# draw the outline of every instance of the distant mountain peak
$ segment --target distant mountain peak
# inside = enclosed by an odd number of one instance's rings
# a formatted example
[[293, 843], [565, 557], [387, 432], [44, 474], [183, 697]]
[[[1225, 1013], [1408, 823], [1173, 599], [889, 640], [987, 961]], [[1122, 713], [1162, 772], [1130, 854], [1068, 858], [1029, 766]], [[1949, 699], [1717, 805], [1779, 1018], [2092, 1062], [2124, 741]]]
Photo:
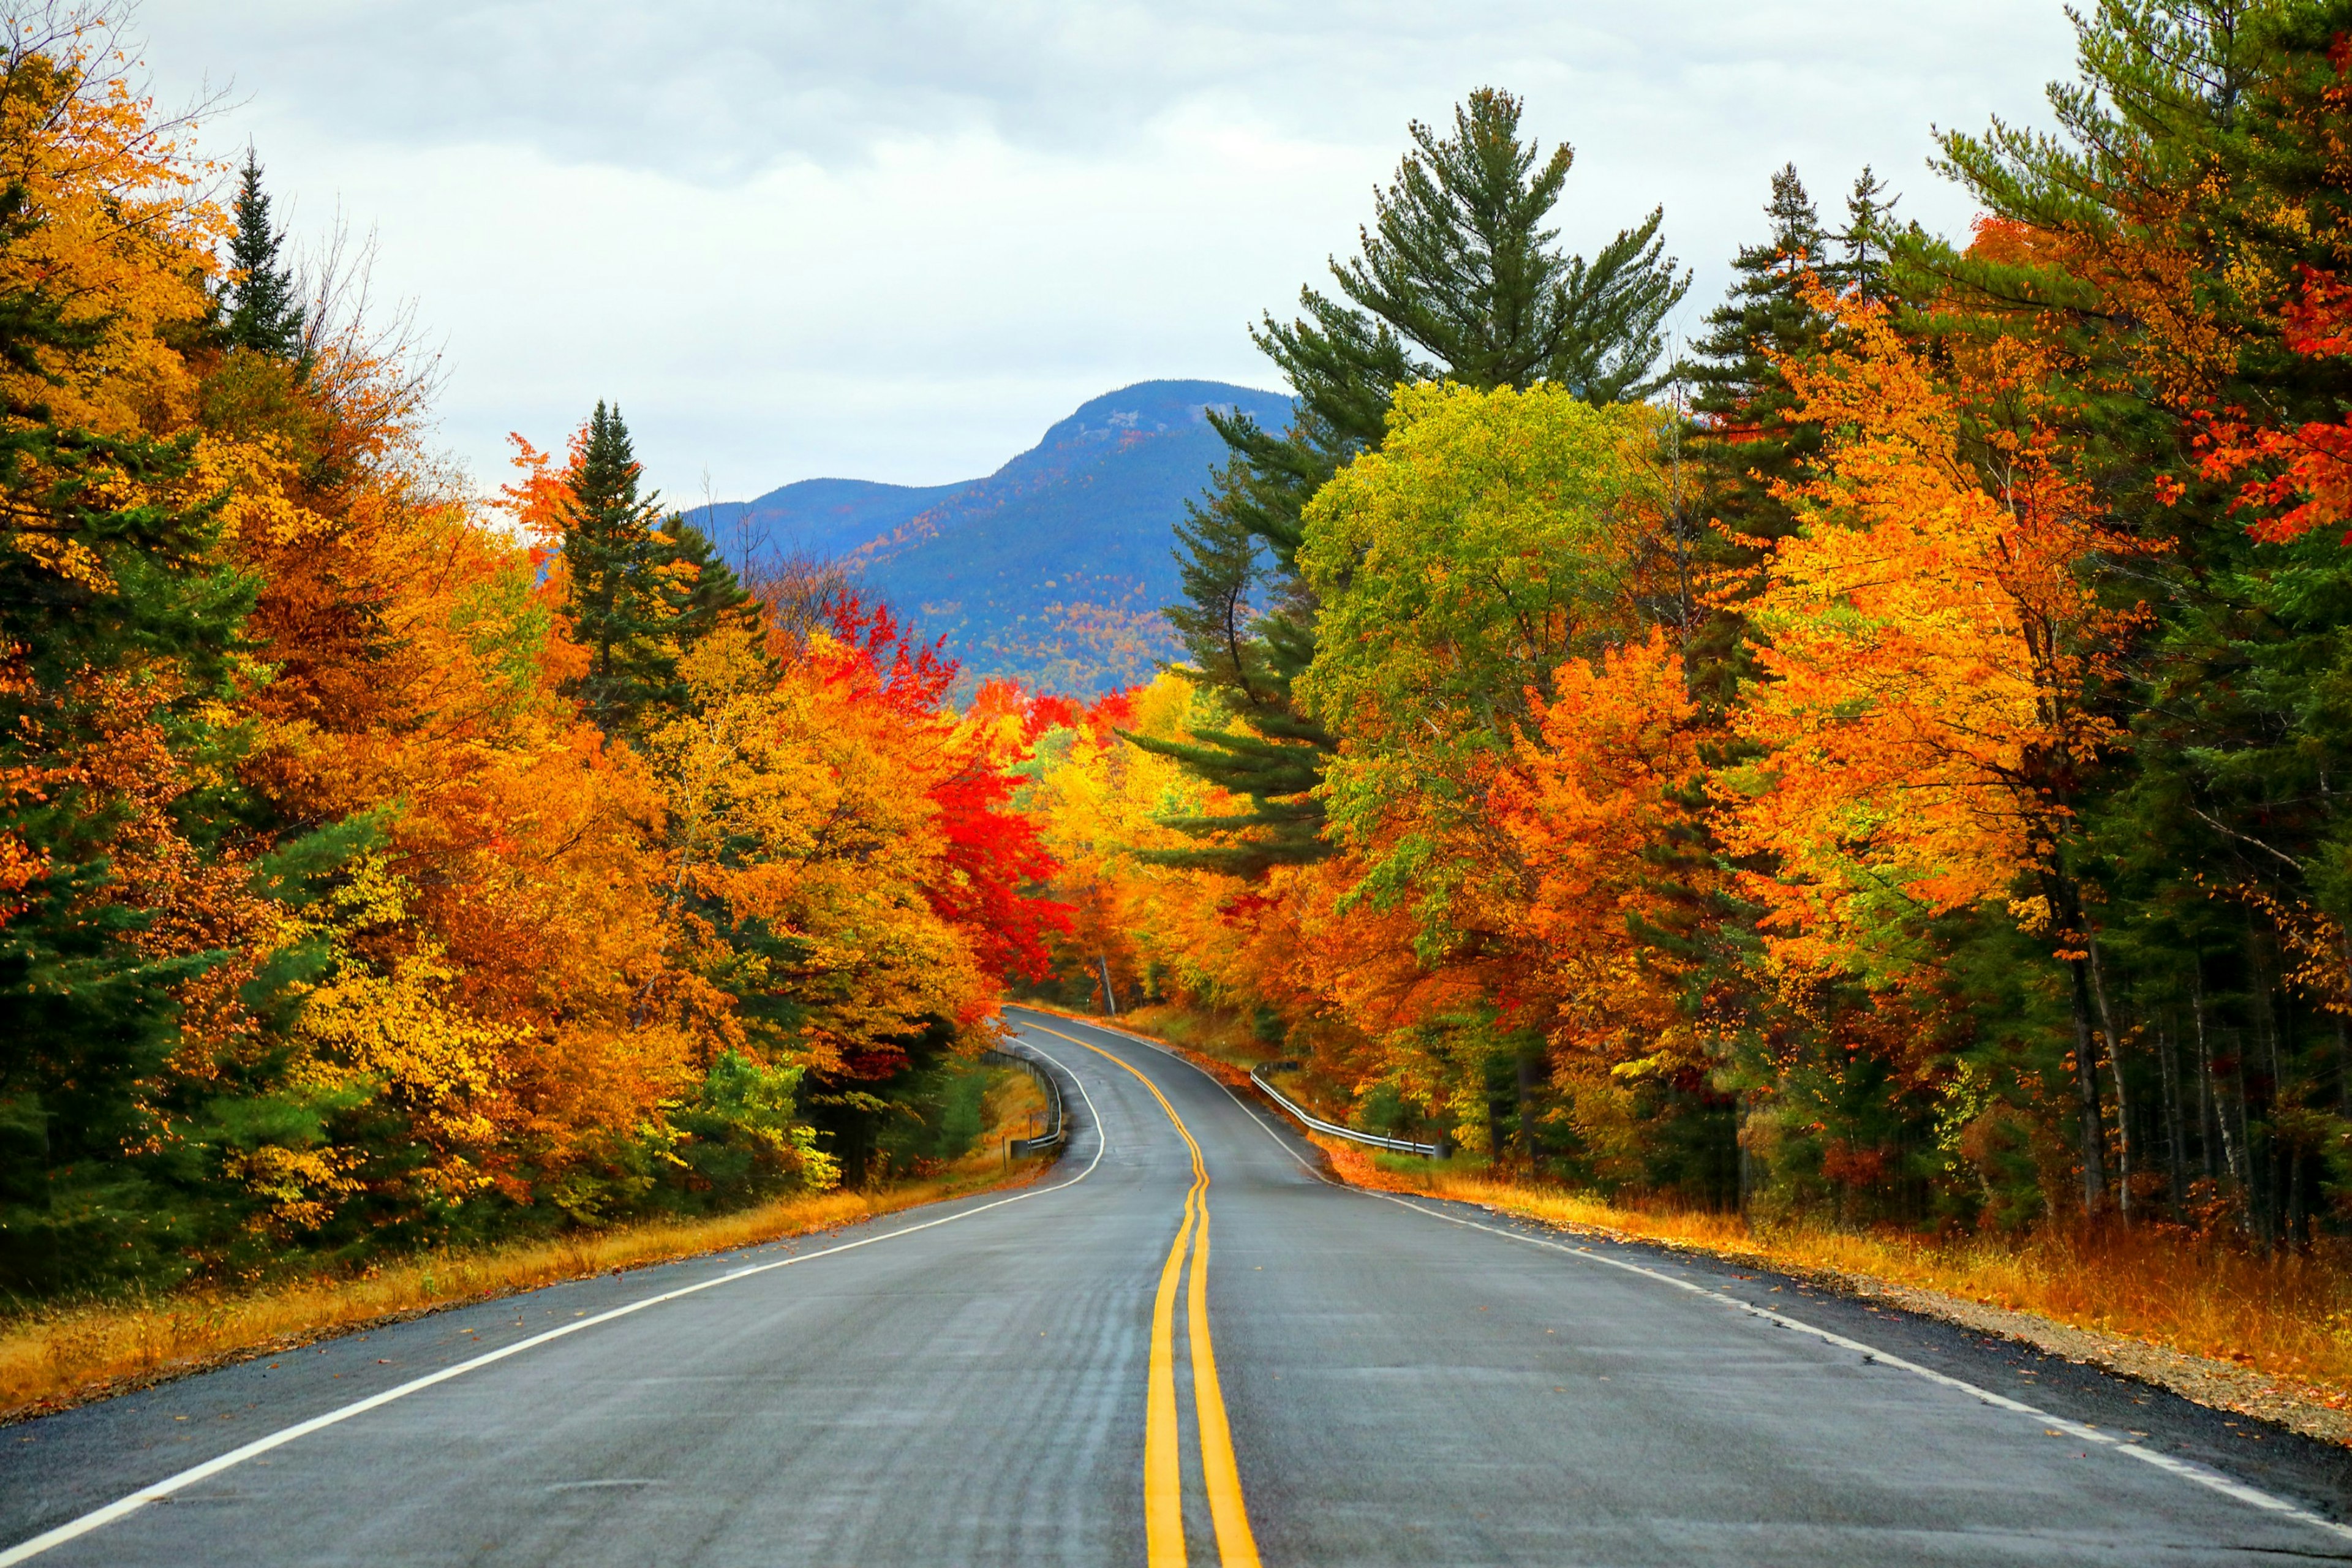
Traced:
[[1139, 383], [1090, 400], [1045, 431], [1038, 449], [1074, 440], [1108, 438], [1127, 433], [1160, 433], [1205, 427], [1207, 410], [1278, 405], [1286, 421], [1290, 401], [1285, 395], [1222, 383], [1187, 380], [1159, 380]]
[[772, 560], [802, 553], [843, 560], [856, 567], [864, 591], [890, 602], [928, 637], [943, 635], [971, 677], [1011, 676], [1034, 688], [1089, 694], [1145, 679], [1176, 647], [1159, 608], [1179, 595], [1173, 530], [1227, 456], [1206, 411], [1234, 409], [1278, 430], [1288, 424], [1291, 400], [1282, 395], [1214, 381], [1154, 380], [1136, 384], [1087, 401], [987, 478], [943, 487], [904, 487], [839, 479], [800, 480], [754, 500], [697, 511], [710, 529], [738, 529]]

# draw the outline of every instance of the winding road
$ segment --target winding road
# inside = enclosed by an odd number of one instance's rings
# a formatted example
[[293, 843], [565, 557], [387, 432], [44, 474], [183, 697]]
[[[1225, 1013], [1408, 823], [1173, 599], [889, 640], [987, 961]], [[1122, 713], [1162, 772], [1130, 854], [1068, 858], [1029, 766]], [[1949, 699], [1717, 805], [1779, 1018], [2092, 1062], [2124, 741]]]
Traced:
[[0, 1431], [0, 1565], [392, 1564], [2169, 1564], [2352, 1559], [2344, 1456], [2077, 1367], [1769, 1275], [1521, 1226], [1471, 1208], [1335, 1188], [1278, 1119], [1164, 1052], [1122, 1033], [1015, 1009], [1020, 1045], [1060, 1073], [1076, 1117], [1071, 1146], [1043, 1181], [812, 1238], [555, 1287], [256, 1361]]

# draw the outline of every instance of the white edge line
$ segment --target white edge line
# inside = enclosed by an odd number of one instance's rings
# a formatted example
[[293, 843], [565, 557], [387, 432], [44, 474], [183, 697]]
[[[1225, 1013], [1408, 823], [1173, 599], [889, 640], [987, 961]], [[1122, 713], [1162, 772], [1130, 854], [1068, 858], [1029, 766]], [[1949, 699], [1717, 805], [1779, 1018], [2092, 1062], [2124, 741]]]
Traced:
[[1440, 1220], [1638, 1275], [1721, 1304], [1973, 1397], [1985, 1404], [2032, 1417], [2072, 1437], [2115, 1450], [2250, 1506], [2264, 1510], [2343, 1539], [2352, 1540], [2352, 1526], [2330, 1521], [2281, 1497], [2231, 1479], [2199, 1464], [2146, 1447], [1912, 1362], [1846, 1336], [1789, 1317], [1696, 1283], [1623, 1259], [1433, 1209], [1394, 1194], [1331, 1181], [1296, 1151], [1233, 1088], [1163, 1044], [1124, 1031], [1087, 1023], [1088, 1026], [1142, 1043], [1191, 1068], [1226, 1092], [1239, 1109], [1304, 1170], [1342, 1191], [1387, 1202]]
[[0, 1568], [9, 1568], [133, 1514], [144, 1507], [296, 1440], [466, 1373], [567, 1336], [664, 1303], [735, 1281], [969, 1218], [997, 1207], [1064, 1190], [1086, 1180], [1098, 1165], [1108, 1145], [1101, 1123], [1082, 1079], [1045, 1051], [1024, 1040], [1023, 1044], [1065, 1073], [1077, 1087], [1097, 1131], [1097, 1148], [1086, 1169], [1068, 1180], [1012, 1194], [958, 1213], [818, 1250], [746, 1268], [640, 1300], [547, 1331], [289, 1426], [163, 1479], [0, 1552]]
[[2074, 1438], [2113, 1449], [2246, 1504], [2281, 1515], [2340, 1538], [2352, 1540], [2352, 1526], [2330, 1521], [2288, 1500], [2179, 1458], [2154, 1450], [1902, 1358], [1866, 1343], [1639, 1264], [1450, 1215], [1389, 1194], [1366, 1189], [1346, 1188], [1434, 1218], [1635, 1274], [1715, 1301], [1781, 1327], [1863, 1355], [1866, 1360], [1908, 1373], [2001, 1409], [2031, 1416]]

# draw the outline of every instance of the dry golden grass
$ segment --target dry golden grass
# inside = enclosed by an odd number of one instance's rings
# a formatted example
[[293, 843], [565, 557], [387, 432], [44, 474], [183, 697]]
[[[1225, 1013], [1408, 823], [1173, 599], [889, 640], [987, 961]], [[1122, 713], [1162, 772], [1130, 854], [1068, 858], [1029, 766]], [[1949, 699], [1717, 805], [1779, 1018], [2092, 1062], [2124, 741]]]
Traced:
[[436, 1252], [384, 1262], [358, 1276], [316, 1277], [246, 1292], [189, 1291], [140, 1300], [38, 1308], [0, 1323], [0, 1420], [42, 1414], [94, 1397], [381, 1322], [623, 1268], [650, 1265], [830, 1229], [931, 1202], [1032, 1180], [1043, 1167], [1037, 1161], [1003, 1163], [1003, 1139], [1021, 1135], [1043, 1098], [1025, 1076], [1007, 1072], [986, 1096], [990, 1130], [965, 1159], [935, 1175], [875, 1191], [798, 1195], [721, 1215], [668, 1220], [462, 1252]]
[[1896, 1232], [1861, 1233], [1801, 1226], [1752, 1229], [1735, 1215], [1619, 1206], [1585, 1194], [1456, 1173], [1423, 1162], [1372, 1157], [1358, 1147], [1318, 1138], [1342, 1179], [1362, 1185], [1462, 1200], [1549, 1223], [1696, 1250], [1801, 1273], [1908, 1286], [2243, 1366], [2267, 1375], [2316, 1386], [2331, 1406], [2352, 1405], [2352, 1260], [2331, 1247], [2308, 1255], [2256, 1256], [2229, 1242], [2148, 1224], [2093, 1231], [2051, 1228], [2025, 1237], [1926, 1237]]
[[1024, 1071], [1010, 1070], [1002, 1072], [984, 1096], [983, 1107], [988, 1131], [964, 1163], [967, 1167], [985, 1159], [991, 1150], [999, 1149], [1005, 1139], [1030, 1136], [1041, 1129], [1050, 1108], [1044, 1090]]

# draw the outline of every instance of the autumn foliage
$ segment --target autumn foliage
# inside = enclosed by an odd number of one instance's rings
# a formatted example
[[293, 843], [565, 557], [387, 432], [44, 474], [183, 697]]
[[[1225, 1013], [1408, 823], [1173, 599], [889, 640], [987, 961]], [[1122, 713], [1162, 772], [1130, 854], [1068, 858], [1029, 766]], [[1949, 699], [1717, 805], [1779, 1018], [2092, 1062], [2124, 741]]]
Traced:
[[[1520, 1173], [1770, 1216], [1949, 1226], [2160, 1223], [2260, 1247], [2306, 1247], [2352, 1223], [2352, 1074], [2346, 640], [2352, 591], [2352, 173], [2340, 127], [2352, 93], [2352, 8], [2308, 0], [2265, 8], [2116, 0], [2078, 17], [2082, 79], [2053, 93], [2061, 132], [1946, 136], [1945, 163], [1983, 209], [1963, 243], [1897, 230], [1866, 171], [1833, 234], [1790, 168], [1773, 180], [1770, 242], [1741, 251], [1739, 282], [1693, 355], [1703, 413], [1609, 400], [1562, 377], [1495, 384], [1463, 370], [1378, 388], [1382, 428], [1352, 427], [1287, 527], [1272, 505], [1319, 435], [1250, 446], [1196, 541], [1192, 640], [1199, 686], [1164, 678], [1145, 693], [1129, 752], [1085, 740], [1049, 758], [1039, 786], [1049, 845], [1087, 871], [1089, 972], [1301, 1061], [1297, 1087], [1365, 1126], [1434, 1139]], [[1276, 338], [1304, 399], [1359, 391], [1332, 315]], [[1436, 257], [1386, 257], [1381, 283], [1436, 312], [1476, 304]], [[1312, 764], [1306, 795], [1225, 797], [1204, 780], [1285, 779]], [[1276, 842], [1274, 825], [1310, 816], [1320, 839]], [[1424, 317], [1402, 306], [1381, 319], [1411, 341]]]
[[[212, 201], [213, 170], [75, 34], [18, 38], [0, 89], [0, 1280], [32, 1291], [265, 1269], [279, 1260], [723, 1205], [923, 1166], [961, 1115], [957, 1073], [1013, 989], [1100, 1009], [1157, 1004], [1207, 1020], [1339, 1117], [1441, 1142], [1475, 1165], [1754, 1215], [1954, 1229], [2161, 1224], [2262, 1247], [2305, 1247], [2352, 1223], [2352, 702], [2351, 6], [2113, 0], [2080, 18], [2082, 80], [2053, 97], [2060, 132], [1946, 136], [1944, 162], [1983, 211], [1963, 240], [1898, 229], [1867, 171], [1832, 235], [1791, 167], [1772, 181], [1771, 230], [1678, 371], [1659, 333], [1683, 287], [1650, 222], [1619, 237], [1608, 289], [1543, 226], [1568, 164], [1519, 142], [1519, 100], [1490, 90], [1419, 140], [1344, 291], [1263, 338], [1304, 400], [1291, 432], [1220, 426], [1234, 455], [1187, 525], [1181, 668], [1089, 704], [984, 680], [844, 584], [759, 577], [647, 494], [617, 407], [529, 441], [488, 503], [426, 449], [428, 375], [331, 308], [262, 320], [256, 207]], [[1146, 605], [1070, 603], [1046, 630], [1055, 666], [1142, 668], [1164, 634]], [[1503, 277], [1469, 229], [1491, 218], [1543, 265]], [[1511, 192], [1470, 179], [1503, 143], [1527, 154]]]
[[1010, 801], [1033, 731], [947, 705], [957, 667], [878, 608], [835, 595], [814, 625], [785, 624], [678, 521], [642, 500], [616, 415], [551, 454], [518, 438], [515, 476], [487, 508], [424, 445], [424, 369], [334, 310], [328, 287], [264, 349], [236, 341], [227, 303], [253, 297], [219, 247], [244, 219], [208, 199], [217, 172], [110, 71], [117, 62], [71, 30], [19, 39], [0, 83], [0, 1281], [16, 1291], [253, 1274], [279, 1261], [572, 1226], [866, 1180], [933, 1150], [940, 1107], [972, 1095], [949, 1069], [986, 1042], [1004, 984], [1040, 970], [1063, 911], [1034, 893], [1054, 862]]

